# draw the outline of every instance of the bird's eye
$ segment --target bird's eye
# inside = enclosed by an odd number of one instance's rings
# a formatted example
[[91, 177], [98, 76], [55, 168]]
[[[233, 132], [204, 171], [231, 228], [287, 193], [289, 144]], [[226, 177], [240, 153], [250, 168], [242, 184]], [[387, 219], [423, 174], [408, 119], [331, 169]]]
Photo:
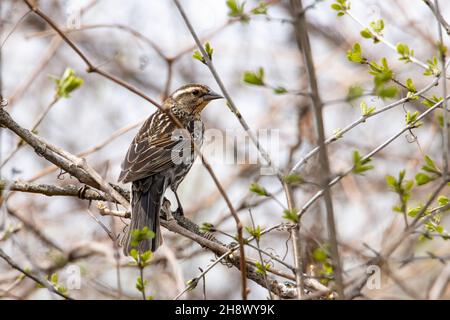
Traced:
[[192, 93], [194, 96], [198, 96], [199, 94], [199, 90], [193, 90]]

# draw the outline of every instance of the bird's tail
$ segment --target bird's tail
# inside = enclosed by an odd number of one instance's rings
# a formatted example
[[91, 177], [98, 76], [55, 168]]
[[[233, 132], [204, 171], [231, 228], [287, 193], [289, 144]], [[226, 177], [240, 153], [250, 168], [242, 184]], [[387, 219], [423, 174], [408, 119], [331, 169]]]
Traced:
[[[160, 229], [160, 222], [159, 218], [162, 202], [166, 187], [166, 179], [163, 177], [158, 175], [154, 175], [143, 179], [132, 182], [131, 203], [131, 222], [125, 237], [125, 241], [123, 250], [125, 255], [128, 255], [130, 251], [134, 248], [140, 252], [144, 252], [150, 250], [153, 252], [161, 245], [163, 241]], [[156, 234], [154, 238], [142, 241], [135, 247], [132, 246], [132, 232], [137, 229], [141, 230], [145, 227], [147, 227]]]

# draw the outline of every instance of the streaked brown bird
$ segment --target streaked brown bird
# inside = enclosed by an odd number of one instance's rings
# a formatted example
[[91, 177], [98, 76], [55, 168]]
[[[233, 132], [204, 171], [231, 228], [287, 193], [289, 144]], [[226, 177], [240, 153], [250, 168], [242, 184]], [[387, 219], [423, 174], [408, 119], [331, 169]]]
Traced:
[[152, 114], [145, 122], [133, 140], [121, 167], [121, 172], [118, 180], [124, 183], [132, 182], [131, 191], [131, 222], [125, 238], [124, 249], [124, 254], [128, 255], [131, 249], [131, 234], [133, 230], [147, 227], [155, 233], [155, 237], [140, 243], [136, 249], [141, 253], [148, 250], [155, 251], [162, 243], [159, 216], [166, 189], [170, 187], [176, 197], [178, 206], [177, 210], [179, 214], [183, 214], [182, 207], [177, 192], [178, 187], [190, 169], [195, 158], [194, 143], [200, 146], [203, 141], [204, 125], [201, 119], [201, 112], [211, 100], [223, 98], [208, 87], [200, 84], [189, 84], [179, 88], [166, 99], [162, 105], [163, 109], [168, 110], [180, 121], [185, 129], [180, 129], [166, 112], [159, 110]]

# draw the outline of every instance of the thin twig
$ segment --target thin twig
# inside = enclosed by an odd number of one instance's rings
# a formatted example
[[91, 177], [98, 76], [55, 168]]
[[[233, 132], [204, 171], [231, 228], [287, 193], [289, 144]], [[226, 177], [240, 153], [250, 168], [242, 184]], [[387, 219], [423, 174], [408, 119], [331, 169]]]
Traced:
[[206, 52], [202, 44], [184, 10], [178, 0], [173, 0], [179, 11], [195, 42], [202, 55], [205, 62], [210, 71], [228, 102], [228, 105], [233, 114], [234, 114], [254, 145], [255, 145], [259, 153], [263, 158], [266, 162], [268, 166], [272, 167], [278, 175], [281, 175], [279, 169], [274, 167], [274, 165], [268, 153], [264, 149], [261, 145], [258, 139], [254, 134], [234, 102], [215, 68], [213, 63], [209, 56]]
[[61, 297], [68, 300], [74, 300], [71, 297], [59, 291], [52, 285], [46, 280], [42, 279], [41, 278], [22, 268], [12, 260], [10, 256], [8, 256], [1, 248], [0, 250], [0, 258], [1, 258], [13, 268], [25, 275], [27, 277], [31, 279], [38, 284]]
[[450, 26], [448, 22], [445, 19], [440, 12], [437, 1], [435, 0], [435, 6], [433, 6], [432, 2], [429, 0], [423, 0], [424, 3], [428, 6], [435, 16], [439, 24], [443, 25], [442, 26], [445, 30], [448, 35], [450, 35]]
[[[442, 136], [443, 152], [443, 173], [442, 177], [445, 182], [448, 178], [449, 152], [449, 133], [448, 122], [447, 97], [447, 77], [443, 76], [442, 85], [443, 99], [443, 121]], [[439, 46], [444, 47], [443, 36], [442, 32], [441, 23], [438, 17], [442, 17], [440, 12], [438, 0], [435, 0], [435, 15], [437, 19], [439, 39]], [[442, 71], [440, 72], [444, 75], [446, 74], [446, 54], [445, 50], [440, 50], [440, 58]]]
[[302, 14], [303, 10], [302, 0], [291, 0], [291, 5], [295, 20], [294, 28], [299, 49], [302, 51], [307, 72], [309, 82], [317, 132], [317, 137], [319, 145], [319, 160], [321, 171], [321, 183], [325, 204], [327, 216], [327, 226], [331, 250], [331, 256], [333, 264], [337, 290], [340, 299], [345, 299], [341, 261], [338, 248], [337, 238], [334, 214], [331, 192], [329, 184], [330, 174], [330, 166], [325, 141], [324, 125], [322, 111], [323, 104], [320, 97], [315, 70], [312, 52], [307, 27], [305, 14]]

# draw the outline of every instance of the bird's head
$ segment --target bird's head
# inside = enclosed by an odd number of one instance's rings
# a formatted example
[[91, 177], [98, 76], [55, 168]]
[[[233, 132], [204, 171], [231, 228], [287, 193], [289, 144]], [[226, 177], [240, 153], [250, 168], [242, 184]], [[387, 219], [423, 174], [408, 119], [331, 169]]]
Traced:
[[223, 98], [222, 96], [218, 94], [211, 90], [208, 86], [200, 84], [188, 84], [179, 88], [171, 94], [170, 99], [174, 102], [176, 107], [189, 114], [198, 115], [206, 106], [210, 101]]

